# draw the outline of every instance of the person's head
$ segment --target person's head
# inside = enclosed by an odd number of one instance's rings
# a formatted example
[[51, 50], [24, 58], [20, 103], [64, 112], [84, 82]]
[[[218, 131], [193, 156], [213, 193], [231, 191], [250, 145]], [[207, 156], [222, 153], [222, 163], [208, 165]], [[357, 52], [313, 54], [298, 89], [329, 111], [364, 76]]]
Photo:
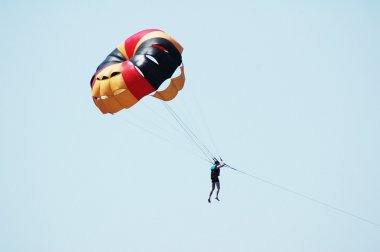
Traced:
[[214, 164], [216, 165], [220, 165], [220, 162], [216, 159], [214, 159]]

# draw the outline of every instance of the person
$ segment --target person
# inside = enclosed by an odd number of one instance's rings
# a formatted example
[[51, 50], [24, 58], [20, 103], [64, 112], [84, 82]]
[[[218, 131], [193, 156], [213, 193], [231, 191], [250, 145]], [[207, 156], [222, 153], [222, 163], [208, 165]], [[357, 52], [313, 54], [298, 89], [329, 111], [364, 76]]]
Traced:
[[221, 168], [226, 165], [225, 164], [222, 159], [221, 162], [223, 163], [221, 163], [215, 158], [213, 158], [214, 162], [214, 163], [211, 167], [211, 177], [212, 187], [211, 191], [209, 195], [208, 202], [211, 203], [211, 197], [215, 188], [215, 184], [217, 188], [216, 197], [215, 199], [219, 201], [218, 194], [219, 196], [220, 186], [219, 178], [220, 172], [220, 168]]

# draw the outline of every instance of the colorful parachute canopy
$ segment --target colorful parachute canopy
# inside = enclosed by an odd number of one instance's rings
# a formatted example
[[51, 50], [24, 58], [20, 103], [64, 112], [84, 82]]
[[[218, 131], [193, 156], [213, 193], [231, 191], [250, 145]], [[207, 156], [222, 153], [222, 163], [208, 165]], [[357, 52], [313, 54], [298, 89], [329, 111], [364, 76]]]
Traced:
[[[181, 56], [183, 49], [181, 45], [174, 39], [161, 30], [155, 29], [147, 29], [139, 32], [128, 38], [107, 56], [105, 60], [99, 65], [91, 80], [92, 97], [96, 105], [102, 113], [115, 113], [125, 108], [129, 108], [134, 105], [142, 98], [150, 94], [156, 98], [166, 101], [173, 99], [183, 87], [185, 82], [184, 69]], [[181, 74], [171, 80], [167, 88], [161, 91], [157, 91], [161, 84], [166, 80], [170, 78], [179, 66], [181, 70]]]

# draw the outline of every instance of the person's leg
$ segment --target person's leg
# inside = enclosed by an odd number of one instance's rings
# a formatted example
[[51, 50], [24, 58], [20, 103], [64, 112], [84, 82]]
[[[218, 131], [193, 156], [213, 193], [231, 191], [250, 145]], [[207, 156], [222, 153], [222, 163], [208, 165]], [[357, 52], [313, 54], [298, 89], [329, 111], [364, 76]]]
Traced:
[[216, 199], [219, 200], [218, 195], [219, 195], [220, 187], [220, 182], [219, 181], [217, 182], [216, 183], [217, 190], [216, 195]]
[[211, 191], [209, 195], [208, 201], [210, 202], [210, 199], [215, 188], [215, 182], [212, 182], [212, 187]]

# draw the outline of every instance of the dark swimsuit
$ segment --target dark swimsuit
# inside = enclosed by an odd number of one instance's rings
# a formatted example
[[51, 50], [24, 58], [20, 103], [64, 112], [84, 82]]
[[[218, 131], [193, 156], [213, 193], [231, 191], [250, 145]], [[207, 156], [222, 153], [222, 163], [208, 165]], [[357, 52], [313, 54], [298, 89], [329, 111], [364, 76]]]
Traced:
[[215, 168], [211, 170], [211, 179], [213, 183], [218, 182], [219, 182], [219, 178], [218, 178], [220, 174], [220, 169]]

